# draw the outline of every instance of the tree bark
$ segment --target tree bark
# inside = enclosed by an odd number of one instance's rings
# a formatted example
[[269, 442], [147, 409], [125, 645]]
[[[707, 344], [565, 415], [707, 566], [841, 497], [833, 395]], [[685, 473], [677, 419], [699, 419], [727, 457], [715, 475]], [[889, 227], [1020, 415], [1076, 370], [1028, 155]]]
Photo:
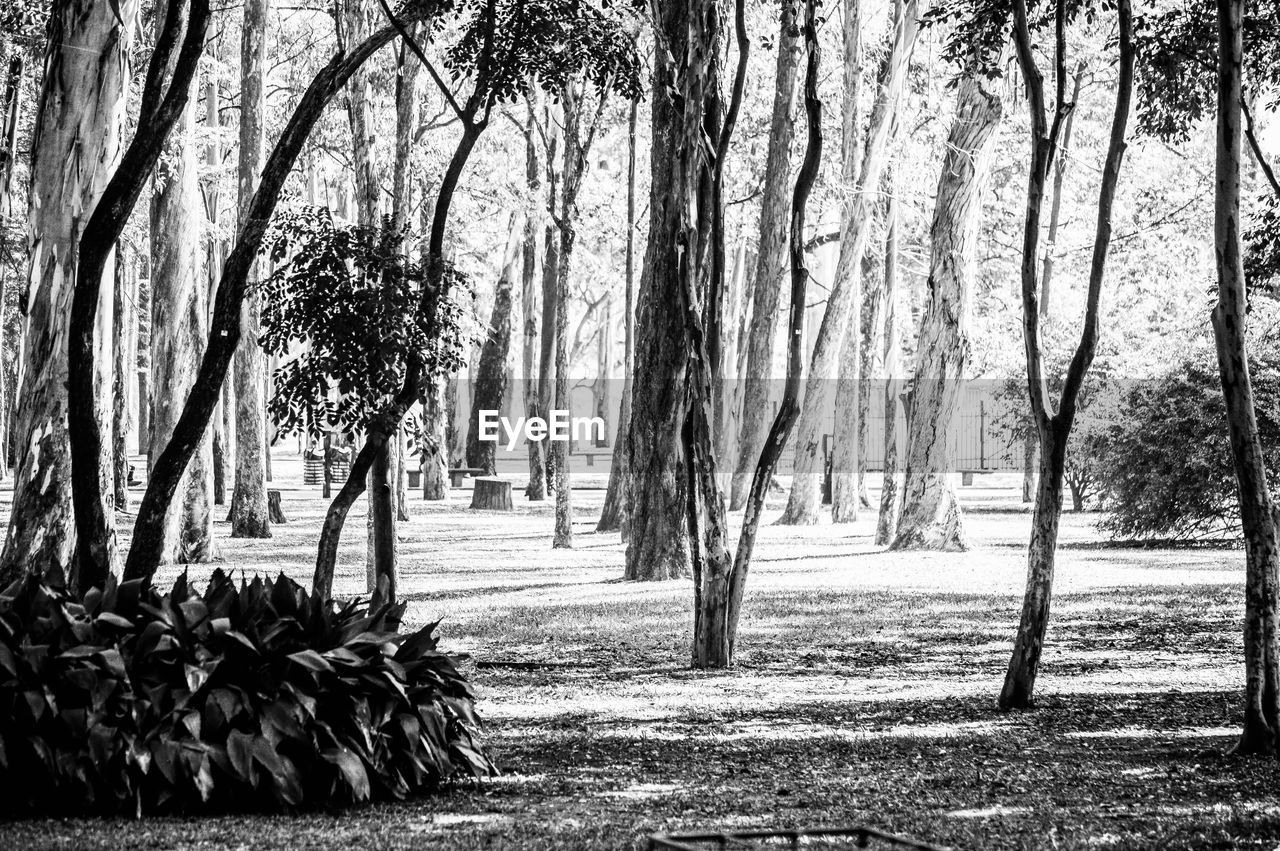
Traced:
[[136, 358], [136, 295], [137, 283], [136, 260], [131, 249], [122, 241], [117, 243], [114, 296], [114, 334], [112, 444], [113, 468], [113, 507], [115, 511], [127, 511], [129, 507], [128, 489], [129, 469], [128, 436], [131, 424], [131, 397]]
[[1050, 124], [1045, 107], [1043, 78], [1035, 63], [1025, 0], [1014, 0], [1014, 31], [1019, 63], [1027, 90], [1032, 120], [1032, 158], [1028, 184], [1021, 271], [1024, 335], [1029, 395], [1040, 444], [1040, 473], [1028, 553], [1028, 577], [1020, 623], [999, 703], [1002, 710], [1030, 708], [1049, 614], [1058, 526], [1062, 505], [1066, 447], [1074, 419], [1079, 392], [1096, 351], [1100, 296], [1111, 233], [1111, 212], [1124, 153], [1127, 122], [1130, 110], [1135, 58], [1130, 0], [1119, 0], [1117, 8], [1119, 64], [1116, 101], [1099, 196], [1097, 219], [1082, 334], [1065, 377], [1062, 393], [1054, 414], [1044, 375], [1037, 286], [1037, 265], [1042, 201], [1062, 122], [1072, 105], [1065, 101], [1066, 7], [1060, 0], [1055, 7], [1055, 43], [1056, 114]]
[[912, 415], [908, 430], [902, 505], [892, 549], [967, 550], [960, 504], [948, 480], [953, 467], [951, 428], [960, 399], [969, 348], [968, 328], [973, 292], [974, 263], [983, 192], [990, 166], [991, 143], [1003, 112], [998, 94], [977, 71], [969, 71], [958, 86], [956, 110], [938, 182], [932, 227], [929, 295], [922, 320], [913, 388]]
[[685, 4], [670, 0], [661, 4], [661, 20], [655, 22], [670, 44], [657, 46], [652, 91], [659, 94], [652, 100], [649, 221], [650, 261], [642, 276], [636, 308], [636, 340], [631, 417], [628, 430], [629, 470], [626, 493], [629, 516], [624, 578], [630, 580], [664, 580], [689, 576], [691, 571], [685, 527], [686, 485], [682, 459], [683, 399], [690, 342], [678, 296], [682, 271], [677, 245], [682, 236], [679, 207], [684, 202], [674, 185], [674, 161], [681, 144], [682, 113], [667, 93], [679, 82], [664, 53], [684, 54], [688, 30], [707, 0]]
[[[212, 303], [226, 250], [226, 240], [219, 232], [221, 220], [220, 180], [216, 172], [206, 178], [202, 187], [206, 215], [211, 233], [208, 243], [207, 258], [207, 275], [208, 301]], [[213, 501], [215, 505], [225, 505], [229, 454], [228, 450], [227, 412], [223, 410], [215, 413], [211, 423]], [[208, 140], [206, 148], [206, 167], [211, 169], [221, 164], [219, 80], [216, 73], [210, 73], [205, 85], [205, 124], [208, 129]], [[229, 403], [229, 397], [225, 395], [219, 406], [224, 409]], [[211, 57], [216, 64], [219, 57], [215, 54]]]
[[[151, 237], [151, 385], [165, 390], [152, 396], [150, 458], [156, 458], [173, 433], [180, 411], [180, 404], [192, 389], [207, 335], [208, 309], [204, 270], [197, 260], [202, 257], [195, 137], [195, 99], [190, 97], [168, 141], [153, 179], [150, 215]], [[165, 528], [164, 563], [206, 563], [213, 559], [211, 500], [212, 455], [210, 439], [204, 436], [179, 488], [179, 505], [169, 512]]]
[[[529, 210], [525, 220], [524, 244], [522, 250], [522, 284], [521, 301], [523, 318], [522, 383], [525, 416], [530, 419], [540, 415], [539, 390], [539, 340], [541, 328], [540, 315], [540, 253], [539, 236], [544, 230], [545, 209], [542, 200], [542, 166], [540, 162], [534, 108], [531, 98], [528, 106], [525, 132], [526, 152], [526, 181], [529, 197]], [[529, 501], [543, 501], [547, 494], [545, 446], [543, 441], [527, 440], [526, 445], [528, 454], [529, 480], [524, 493]]]
[[[418, 95], [417, 85], [421, 64], [407, 44], [401, 43], [398, 57], [395, 91], [396, 123], [391, 205], [391, 227], [395, 233], [404, 232], [410, 221], [411, 193], [409, 177], [411, 162], [413, 137], [419, 122]], [[406, 466], [405, 432], [403, 425], [396, 435], [393, 454], [395, 465], [395, 491], [394, 500], [397, 522], [409, 521]]]
[[521, 273], [521, 244], [524, 234], [524, 216], [518, 212], [512, 214], [502, 268], [496, 286], [488, 333], [483, 344], [481, 357], [474, 383], [474, 403], [468, 426], [466, 457], [468, 466], [483, 471], [485, 476], [496, 476], [496, 442], [488, 440], [481, 440], [479, 434], [479, 412], [484, 410], [502, 412], [508, 384], [507, 365], [512, 329], [513, 290], [517, 278]]
[[800, 24], [802, 0], [782, 0], [776, 76], [759, 223], [759, 242], [752, 288], [751, 324], [747, 344], [746, 370], [743, 380], [742, 416], [736, 458], [730, 485], [730, 510], [740, 510], [745, 505], [753, 475], [769, 428], [770, 392], [779, 314], [778, 304], [788, 272], [787, 231], [789, 215], [791, 158], [800, 66], [804, 53]]
[[878, 187], [886, 158], [885, 154], [899, 108], [918, 29], [918, 0], [906, 0], [896, 17], [891, 48], [881, 74], [856, 188], [845, 204], [842, 217], [840, 258], [831, 292], [814, 343], [796, 435], [793, 481], [787, 506], [778, 522], [784, 525], [812, 525], [818, 521], [821, 474], [818, 461], [821, 443], [821, 425], [826, 412], [835, 364], [846, 331], [860, 327], [861, 293], [859, 270], [870, 233], [874, 201], [873, 187]]
[[1268, 483], [1246, 351], [1248, 304], [1240, 238], [1240, 188], [1243, 0], [1218, 0], [1217, 137], [1214, 234], [1219, 298], [1211, 316], [1227, 417], [1246, 553], [1244, 650], [1245, 662], [1245, 720], [1236, 753], [1274, 755], [1280, 745], [1280, 650], [1277, 643], [1277, 589], [1280, 584], [1280, 545], [1277, 528], [1280, 522]]
[[636, 211], [636, 134], [638, 103], [632, 102], [629, 113], [628, 128], [627, 229], [625, 257], [624, 330], [624, 380], [618, 420], [618, 427], [609, 479], [601, 516], [596, 527], [597, 532], [625, 532], [627, 508], [625, 493], [629, 469], [627, 431], [631, 418], [631, 397], [633, 382], [634, 351], [635, 243]]
[[[265, 376], [264, 357], [258, 342], [260, 335], [260, 308], [257, 295], [251, 292], [240, 307], [243, 337], [235, 354], [233, 383], [235, 400], [235, 478], [230, 511], [231, 537], [267, 538], [271, 536], [266, 493], [265, 405], [263, 396]], [[270, 0], [245, 0], [241, 45], [241, 73], [238, 180], [239, 232], [244, 232], [263, 159], [265, 104], [266, 21]]]
[[883, 436], [883, 464], [880, 503], [874, 542], [878, 546], [887, 546], [897, 533], [901, 494], [898, 472], [897, 430], [897, 416], [902, 407], [900, 394], [902, 389], [900, 347], [896, 310], [898, 298], [898, 202], [896, 196], [896, 185], [891, 184], [889, 204], [886, 213], [886, 231], [882, 298], [884, 323], [883, 354], [885, 430]]
[[[861, 412], [858, 405], [860, 381], [861, 335], [850, 332], [845, 335], [838, 361], [831, 469], [831, 498], [833, 523], [848, 523], [856, 521], [858, 514], [858, 493], [860, 477], [858, 435]], [[863, 56], [860, 0], [844, 0], [843, 52], [842, 151], [841, 177], [845, 186], [856, 186], [861, 155], [861, 134], [859, 110]]]
[[[1055, 254], [1060, 223], [1062, 198], [1076, 110], [1072, 109], [1064, 121], [1062, 133], [1061, 149], [1055, 164], [1047, 241], [1045, 246], [1039, 306], [1041, 317], [1048, 317], [1049, 313], [1051, 288], [1055, 263]], [[1082, 60], [1077, 66], [1073, 79], [1072, 93], [1070, 103], [1077, 104], [1086, 67]]]
[[[68, 335], [81, 227], [102, 196], [121, 154], [121, 134], [129, 76], [129, 56], [138, 3], [121, 2], [118, 15], [108, 5], [80, 0], [60, 0], [51, 9], [44, 78], [36, 119], [30, 179], [28, 233], [31, 258], [26, 298], [18, 304], [24, 320], [14, 431], [18, 452], [8, 533], [0, 565], [0, 585], [27, 573], [45, 575], [55, 569], [70, 570], [78, 536], [73, 520], [68, 413]], [[109, 313], [114, 297], [109, 290], [98, 293]], [[103, 412], [110, 386], [96, 386]], [[113, 523], [103, 508], [105, 531], [111, 535]], [[98, 484], [102, 495], [109, 478], [104, 474]], [[109, 472], [109, 458], [100, 458], [99, 464]]]

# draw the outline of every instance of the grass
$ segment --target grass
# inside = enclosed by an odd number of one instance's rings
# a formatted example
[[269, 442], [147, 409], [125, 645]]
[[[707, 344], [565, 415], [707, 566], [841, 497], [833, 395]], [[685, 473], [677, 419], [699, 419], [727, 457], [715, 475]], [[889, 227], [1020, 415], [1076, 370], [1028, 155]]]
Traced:
[[[575, 550], [550, 550], [550, 507], [518, 503], [515, 515], [499, 516], [413, 501], [414, 518], [402, 527], [402, 588], [413, 624], [442, 616], [445, 646], [466, 655], [501, 776], [483, 786], [407, 803], [320, 814], [189, 819], [14, 821], [0, 823], [0, 848], [632, 848], [654, 831], [862, 824], [956, 848], [1274, 848], [1280, 839], [1280, 767], [1272, 761], [1227, 756], [1240, 724], [1242, 553], [1229, 550], [1122, 550], [1067, 545], [1059, 553], [1054, 611], [1033, 713], [1003, 714], [994, 707], [1020, 604], [1029, 516], [1014, 510], [970, 515], [973, 550], [965, 554], [887, 554], [871, 545], [872, 517], [846, 527], [764, 528], [749, 586], [735, 670], [712, 674], [688, 671], [692, 590], [689, 582], [620, 583], [623, 552], [615, 537], [590, 533], [601, 493], [579, 493]], [[228, 539], [225, 523], [217, 527], [226, 564], [249, 571], [282, 570], [306, 582], [323, 503], [302, 487], [288, 457], [276, 464], [291, 521], [269, 543]], [[352, 517], [336, 589], [340, 595], [363, 591], [363, 516]], [[1068, 545], [1098, 539], [1088, 517], [1067, 516], [1061, 536]]]

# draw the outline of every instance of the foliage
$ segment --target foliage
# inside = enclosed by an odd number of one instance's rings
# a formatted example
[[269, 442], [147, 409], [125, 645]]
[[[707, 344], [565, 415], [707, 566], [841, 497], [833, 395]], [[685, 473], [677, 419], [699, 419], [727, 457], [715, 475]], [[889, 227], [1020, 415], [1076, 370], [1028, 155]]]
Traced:
[[409, 636], [395, 631], [403, 605], [370, 613], [353, 601], [340, 608], [305, 591], [287, 578], [236, 583], [218, 569], [201, 595], [180, 578], [165, 596], [137, 579], [90, 592], [82, 601], [29, 575], [0, 596], [0, 791], [11, 810], [114, 812], [277, 809], [408, 797], [460, 778], [487, 776], [495, 771], [477, 739], [472, 692], [450, 658], [437, 650], [432, 624]]
[[[1118, 537], [1162, 537], [1181, 539], [1224, 536], [1238, 529], [1237, 492], [1219, 376], [1213, 350], [1203, 347], [1162, 378], [1134, 383], [1122, 397], [1118, 416], [1099, 442], [1100, 467], [1110, 512], [1100, 526]], [[1270, 472], [1280, 471], [1280, 337], [1273, 326], [1260, 343], [1250, 365], [1260, 435]], [[1271, 479], [1271, 487], [1276, 491], [1280, 479]]]
[[[1216, 107], [1217, 17], [1213, 0], [1196, 0], [1192, 2], [1168, 5], [1139, 16], [1135, 23], [1135, 42], [1142, 57], [1138, 77], [1138, 130], [1164, 140], [1184, 140], [1195, 123], [1212, 115]], [[1243, 22], [1245, 78], [1249, 97], [1259, 97], [1258, 106], [1265, 109], [1274, 106], [1280, 74], [1280, 1], [1262, 0], [1248, 4]]]
[[447, 294], [471, 294], [470, 284], [451, 266], [446, 266], [438, 312], [434, 319], [420, 313], [421, 290], [427, 281], [426, 269], [401, 251], [402, 234], [393, 232], [385, 220], [379, 230], [335, 223], [328, 208], [302, 207], [279, 218], [270, 242], [272, 259], [280, 264], [264, 284], [262, 345], [268, 352], [286, 358], [273, 375], [274, 392], [267, 408], [281, 432], [299, 432], [319, 436], [328, 430], [363, 430], [401, 388], [410, 352], [423, 352], [427, 378], [454, 372], [464, 363], [463, 308]]
[[[634, 10], [625, 3], [593, 2], [589, 0], [471, 0], [457, 4], [457, 12], [464, 20], [462, 35], [446, 53], [445, 64], [455, 79], [475, 76], [479, 104], [514, 102], [530, 94], [531, 81], [557, 99], [564, 86], [581, 71], [602, 95], [609, 89], [632, 101], [642, 96], [641, 64], [634, 38], [628, 30], [639, 27]], [[491, 33], [493, 37], [492, 55], [487, 57], [484, 47]]]
[[1280, 197], [1267, 192], [1262, 199], [1260, 209], [1256, 210], [1244, 235], [1247, 248], [1243, 255], [1247, 283], [1251, 300], [1257, 294], [1269, 294], [1273, 296], [1280, 294]]

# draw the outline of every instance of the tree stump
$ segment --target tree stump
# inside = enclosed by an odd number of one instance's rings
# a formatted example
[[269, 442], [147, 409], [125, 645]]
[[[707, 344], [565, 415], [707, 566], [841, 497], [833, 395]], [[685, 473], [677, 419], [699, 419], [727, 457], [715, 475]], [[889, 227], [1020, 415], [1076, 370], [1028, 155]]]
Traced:
[[268, 500], [268, 508], [270, 523], [285, 524], [289, 521], [282, 510], [281, 492], [278, 490], [268, 490], [267, 494]]
[[474, 480], [474, 490], [470, 508], [499, 511], [513, 511], [512, 492], [511, 482], [494, 477], [479, 477]]

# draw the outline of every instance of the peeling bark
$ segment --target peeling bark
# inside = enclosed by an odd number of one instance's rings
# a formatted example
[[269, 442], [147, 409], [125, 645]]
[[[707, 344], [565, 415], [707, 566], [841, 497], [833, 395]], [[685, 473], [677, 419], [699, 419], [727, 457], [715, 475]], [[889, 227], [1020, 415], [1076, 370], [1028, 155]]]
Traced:
[[991, 145], [1002, 114], [1000, 98], [994, 87], [975, 72], [968, 72], [958, 86], [956, 109], [938, 183], [931, 233], [929, 292], [920, 330], [907, 441], [902, 505], [892, 549], [966, 550], [968, 546], [958, 499], [948, 480], [953, 467], [951, 429], [960, 398], [969, 350], [968, 328], [973, 294], [975, 256], [983, 193], [990, 166]]

